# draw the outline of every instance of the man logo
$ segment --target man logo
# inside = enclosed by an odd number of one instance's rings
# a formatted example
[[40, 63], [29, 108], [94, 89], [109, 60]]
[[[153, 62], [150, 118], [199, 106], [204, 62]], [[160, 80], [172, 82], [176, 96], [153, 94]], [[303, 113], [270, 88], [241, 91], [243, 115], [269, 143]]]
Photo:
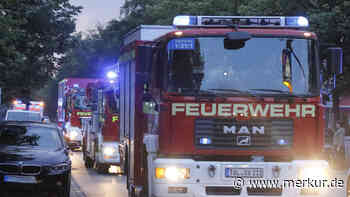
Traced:
[[237, 145], [243, 146], [247, 146], [251, 145], [251, 137], [249, 136], [237, 136]]

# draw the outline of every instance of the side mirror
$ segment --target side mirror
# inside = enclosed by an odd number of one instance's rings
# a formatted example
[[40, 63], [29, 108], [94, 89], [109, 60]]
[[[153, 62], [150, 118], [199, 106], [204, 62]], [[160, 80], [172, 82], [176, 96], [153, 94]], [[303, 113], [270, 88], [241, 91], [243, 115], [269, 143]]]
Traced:
[[291, 53], [290, 49], [283, 49], [282, 54], [282, 80], [284, 85], [288, 87], [290, 92], [292, 92], [292, 64], [291, 60], [292, 60], [291, 56], [292, 52]]
[[251, 39], [251, 34], [247, 32], [231, 32], [227, 34], [224, 40], [224, 48], [227, 49], [239, 49], [244, 47], [247, 40]]
[[67, 145], [66, 144], [65, 148], [67, 151], [71, 151], [71, 148]]
[[342, 61], [343, 55], [342, 48], [336, 47], [331, 47], [327, 49], [327, 70], [329, 74], [334, 75], [341, 74], [343, 70]]
[[143, 113], [146, 114], [151, 114], [155, 115], [158, 114], [158, 105], [155, 99], [150, 95], [146, 93], [144, 96], [143, 100], [142, 101], [142, 105]]

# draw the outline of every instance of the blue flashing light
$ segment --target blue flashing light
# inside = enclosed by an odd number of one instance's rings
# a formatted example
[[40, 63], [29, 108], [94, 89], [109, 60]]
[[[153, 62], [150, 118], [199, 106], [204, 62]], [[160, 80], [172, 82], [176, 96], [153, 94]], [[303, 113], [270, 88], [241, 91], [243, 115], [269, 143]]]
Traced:
[[176, 26], [190, 26], [197, 25], [197, 17], [195, 16], [176, 16], [173, 20], [173, 25]]
[[173, 21], [173, 25], [179, 27], [190, 26], [194, 27], [196, 26], [200, 27], [204, 26], [221, 27], [231, 27], [226, 24], [235, 24], [241, 27], [269, 27], [278, 28], [282, 27], [287, 28], [304, 28], [309, 26], [309, 22], [308, 19], [302, 16], [188, 16], [182, 15], [180, 16], [176, 16]]
[[200, 144], [206, 145], [211, 144], [211, 139], [207, 137], [203, 137], [201, 138], [200, 139]]
[[309, 26], [309, 24], [308, 20], [304, 17], [300, 16], [299, 18], [298, 16], [298, 25], [300, 26], [304, 26], [305, 27]]
[[116, 72], [112, 71], [110, 71], [107, 73], [107, 77], [110, 79], [116, 79], [118, 77]]
[[301, 16], [298, 17], [286, 17], [286, 22], [285, 20], [286, 26], [289, 26], [303, 27], [307, 27], [309, 26], [309, 22], [308, 21], [305, 17]]
[[287, 143], [287, 141], [283, 139], [280, 139], [276, 142], [280, 145], [286, 145]]

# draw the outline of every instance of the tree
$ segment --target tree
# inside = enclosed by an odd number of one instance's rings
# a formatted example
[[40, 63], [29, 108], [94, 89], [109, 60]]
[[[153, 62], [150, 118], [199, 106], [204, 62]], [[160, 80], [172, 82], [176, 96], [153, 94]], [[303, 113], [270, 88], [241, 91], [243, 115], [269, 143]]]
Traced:
[[0, 3], [0, 27], [2, 30], [0, 33], [0, 71], [0, 85], [4, 91], [5, 101], [15, 98], [22, 97], [28, 98], [32, 90], [40, 88], [47, 82], [58, 67], [57, 63], [60, 58], [57, 55], [64, 53], [66, 49], [72, 46], [71, 35], [75, 28], [75, 22], [73, 17], [79, 13], [81, 7], [76, 7], [71, 5], [68, 0], [2, 0]]

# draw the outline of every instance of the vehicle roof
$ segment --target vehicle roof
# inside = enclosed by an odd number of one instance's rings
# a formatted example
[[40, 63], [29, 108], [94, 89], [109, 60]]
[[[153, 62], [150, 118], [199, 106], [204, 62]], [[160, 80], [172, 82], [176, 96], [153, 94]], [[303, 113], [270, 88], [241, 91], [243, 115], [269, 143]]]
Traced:
[[7, 110], [7, 112], [16, 112], [29, 113], [36, 113], [40, 114], [40, 112], [27, 110]]
[[[308, 33], [312, 34], [307, 38], [311, 38], [316, 39], [317, 37], [315, 33], [306, 30], [296, 29], [290, 29], [264, 28], [239, 28], [238, 32], [239, 31], [246, 31], [256, 36], [272, 35], [279, 36], [291, 36], [304, 37], [304, 33]], [[189, 36], [216, 36], [220, 35], [224, 36], [228, 33], [233, 31], [232, 28], [187, 28], [185, 29], [178, 29], [175, 31], [170, 32], [164, 35], [157, 39], [155, 40], [159, 40], [169, 38], [176, 38], [179, 36], [174, 35], [174, 32], [180, 31], [184, 34], [178, 38]]]
[[57, 126], [53, 124], [49, 124], [40, 122], [30, 121], [9, 121], [5, 120], [0, 123], [0, 126], [4, 126], [8, 125], [15, 126], [34, 126], [50, 128], [58, 129], [58, 127]]

